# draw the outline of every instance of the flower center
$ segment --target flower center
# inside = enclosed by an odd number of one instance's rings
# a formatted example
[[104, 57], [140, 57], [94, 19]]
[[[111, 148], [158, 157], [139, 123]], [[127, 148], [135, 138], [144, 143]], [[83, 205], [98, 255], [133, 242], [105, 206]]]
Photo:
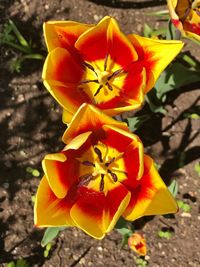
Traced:
[[85, 62], [83, 64], [85, 68], [85, 72], [84, 79], [80, 82], [79, 89], [83, 90], [90, 98], [96, 104], [107, 101], [119, 95], [122, 87], [123, 87], [124, 79], [126, 75], [125, 71], [121, 67], [121, 66], [114, 62], [108, 54], [105, 59], [95, 61], [91, 63]]
[[81, 160], [79, 158], [80, 164], [80, 172], [81, 176], [79, 178], [79, 186], [87, 186], [87, 187], [97, 191], [104, 192], [108, 191], [111, 188], [116, 185], [117, 182], [122, 182], [127, 176], [125, 169], [123, 157], [123, 153], [118, 152], [115, 148], [109, 148], [100, 141], [97, 145], [90, 147], [90, 149], [82, 155]]

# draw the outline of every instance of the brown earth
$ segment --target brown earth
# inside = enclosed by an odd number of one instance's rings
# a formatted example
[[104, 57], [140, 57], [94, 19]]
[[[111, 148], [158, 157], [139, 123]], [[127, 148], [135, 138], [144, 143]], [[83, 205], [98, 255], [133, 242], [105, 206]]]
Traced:
[[[110, 266], [136, 266], [135, 261], [137, 257], [128, 247], [121, 248], [121, 236], [114, 231], [101, 241], [94, 240], [79, 230], [70, 228], [62, 232], [53, 244], [49, 257], [45, 259], [40, 242], [44, 231], [33, 228], [33, 205], [30, 197], [35, 194], [40, 179], [27, 173], [26, 168], [30, 166], [39, 170], [42, 177], [41, 162], [44, 155], [59, 150], [63, 145], [58, 141], [65, 128], [61, 121], [61, 111], [52, 98], [43, 87], [41, 79], [42, 62], [26, 62], [19, 74], [11, 74], [7, 67], [9, 59], [16, 56], [16, 52], [3, 45], [0, 49], [1, 56], [0, 61], [0, 94], [1, 98], [0, 111], [0, 130], [1, 134], [0, 145], [0, 266], [5, 266], [8, 262], [22, 258], [26, 259], [30, 266], [78, 266]], [[145, 259], [151, 267], [175, 267], [200, 266], [199, 232], [200, 214], [200, 179], [194, 169], [194, 164], [197, 162], [200, 150], [199, 125], [199, 120], [184, 118], [183, 113], [198, 106], [200, 101], [199, 84], [193, 84], [169, 94], [166, 107], [168, 111], [166, 116], [156, 115], [151, 120], [144, 124], [138, 132], [145, 145], [146, 152], [152, 155], [157, 163], [161, 165], [160, 171], [167, 184], [173, 178], [178, 179], [179, 187], [177, 199], [182, 200], [191, 206], [191, 210], [188, 214], [180, 210], [176, 215], [168, 216], [158, 216], [139, 220], [134, 223], [135, 227], [145, 234], [148, 246], [148, 252]], [[123, 1], [95, 0], [87, 1], [81, 0], [37, 1], [23, 0], [17, 1], [0, 0], [0, 26], [10, 18], [14, 21], [27, 40], [31, 38], [37, 52], [46, 53], [42, 35], [42, 23], [47, 20], [74, 20], [87, 23], [95, 23], [105, 15], [111, 15], [117, 19], [124, 33], [142, 33], [143, 24], [147, 23], [156, 28], [164, 23], [146, 15], [146, 13], [167, 8], [164, 1]], [[189, 42], [186, 49], [199, 59], [200, 51], [199, 46]], [[164, 228], [172, 230], [173, 234], [169, 240], [158, 237], [158, 231]]]

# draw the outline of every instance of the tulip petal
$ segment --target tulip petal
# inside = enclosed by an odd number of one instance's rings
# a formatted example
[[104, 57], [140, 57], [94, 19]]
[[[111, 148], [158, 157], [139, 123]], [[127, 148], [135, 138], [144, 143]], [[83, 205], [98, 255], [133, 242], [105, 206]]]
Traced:
[[124, 186], [120, 185], [119, 186], [108, 192], [106, 196], [102, 193], [96, 192], [83, 187], [82, 190], [82, 195], [80, 199], [73, 206], [71, 210], [70, 214], [77, 226], [79, 227], [88, 234], [97, 239], [102, 239], [105, 235], [105, 233], [111, 231], [114, 226], [121, 215], [126, 208], [129, 202], [130, 198], [130, 194]]
[[73, 139], [71, 141], [64, 149], [63, 152], [59, 153], [46, 155], [42, 163], [43, 168], [47, 179], [51, 189], [58, 198], [63, 198], [66, 196], [69, 189], [71, 185], [75, 182], [79, 175], [78, 172], [78, 167], [79, 163], [75, 160], [71, 160], [71, 156], [73, 152], [72, 150], [76, 150], [80, 148], [87, 140], [91, 134], [91, 132], [86, 132], [82, 134], [81, 134]]
[[65, 110], [66, 115], [65, 113], [64, 117], [67, 122], [69, 122], [78, 108], [83, 102], [87, 102], [87, 96], [83, 95], [77, 88], [77, 87], [73, 85], [67, 86], [69, 85], [64, 85], [61, 83], [54, 81], [50, 81], [52, 80], [46, 81], [45, 79], [44, 84], [46, 88], [50, 93]]
[[44, 23], [43, 27], [45, 39], [48, 50], [49, 51], [50, 51], [57, 47], [69, 48], [70, 46], [73, 47], [76, 41], [80, 35], [92, 27], [94, 25], [84, 24], [72, 21], [50, 21], [45, 23]]
[[107, 16], [102, 19], [98, 24], [81, 35], [77, 41], [76, 40], [75, 46], [79, 51], [84, 60], [89, 61], [96, 61], [100, 59], [105, 59], [108, 54], [110, 54], [112, 59], [120, 65], [125, 66], [138, 59], [138, 57], [136, 52], [134, 48], [124, 34], [120, 30], [115, 19]]
[[116, 126], [119, 128], [129, 131], [126, 123], [119, 122], [110, 117], [106, 115], [95, 107], [91, 105], [83, 103], [76, 113], [73, 118], [67, 129], [63, 135], [62, 139], [64, 143], [68, 143], [70, 139], [71, 139], [80, 134], [84, 132], [91, 131], [95, 130], [97, 135], [100, 131], [102, 136], [102, 129], [101, 129], [103, 125], [108, 124]]
[[38, 190], [36, 195], [36, 199], [34, 209], [34, 222], [36, 226], [40, 227], [59, 226], [63, 226], [67, 225], [69, 226], [73, 226], [74, 224], [70, 216], [70, 211], [72, 204], [66, 199], [59, 199], [56, 197], [51, 189], [45, 176], [44, 176], [41, 181], [39, 185]]
[[120, 152], [123, 152], [123, 159], [125, 164], [125, 168], [128, 176], [128, 179], [123, 180], [123, 184], [128, 187], [135, 187], [136, 180], [140, 179], [142, 177], [144, 169], [143, 164], [143, 156], [144, 152], [143, 145], [140, 139], [135, 135], [131, 133], [118, 128], [114, 126], [106, 125], [102, 127], [105, 131], [106, 135], [104, 142], [108, 147], [112, 147], [116, 149]]
[[146, 93], [152, 89], [156, 82], [156, 81], [161, 73], [167, 66], [176, 56], [181, 50], [184, 44], [180, 41], [158, 40], [143, 37], [133, 34], [132, 35], [128, 35], [128, 37], [132, 43], [135, 48], [139, 56], [139, 61], [142, 66], [145, 67], [147, 76], [147, 83], [146, 87], [144, 91]]
[[80, 82], [83, 74], [83, 70], [81, 66], [81, 62], [78, 61], [77, 58], [73, 57], [68, 50], [63, 48], [57, 47], [49, 53], [44, 64], [42, 76], [43, 80], [52, 80], [57, 81], [64, 84], [63, 85], [77, 84], [76, 85]]
[[74, 114], [68, 110], [64, 108], [63, 110], [62, 117], [62, 122], [65, 124], [69, 124], [70, 123], [72, 119]]
[[173, 213], [177, 212], [178, 208], [176, 202], [168, 190], [166, 186], [162, 180], [153, 164], [153, 160], [149, 157], [145, 155], [144, 160], [145, 169], [143, 177], [139, 180], [138, 185], [135, 189], [131, 191], [132, 197], [130, 203], [123, 215], [125, 219], [132, 221], [144, 216], [150, 215], [165, 214]]

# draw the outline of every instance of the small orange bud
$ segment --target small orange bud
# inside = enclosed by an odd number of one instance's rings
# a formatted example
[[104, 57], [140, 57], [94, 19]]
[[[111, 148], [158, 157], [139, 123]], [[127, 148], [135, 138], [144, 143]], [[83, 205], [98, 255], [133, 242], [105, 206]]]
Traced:
[[134, 234], [130, 236], [128, 240], [128, 244], [131, 249], [138, 254], [142, 256], [145, 256], [147, 252], [146, 241], [143, 235], [138, 233], [134, 233]]

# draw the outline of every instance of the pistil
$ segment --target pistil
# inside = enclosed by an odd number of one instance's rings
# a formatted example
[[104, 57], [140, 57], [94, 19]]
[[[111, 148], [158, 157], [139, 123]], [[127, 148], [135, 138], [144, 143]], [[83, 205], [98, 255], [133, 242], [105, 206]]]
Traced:
[[102, 152], [96, 145], [94, 148], [93, 146], [93, 150], [97, 157], [93, 163], [89, 160], [85, 160], [80, 162], [82, 165], [90, 167], [89, 172], [79, 177], [80, 181], [79, 180], [78, 186], [88, 186], [88, 185], [92, 180], [99, 179], [99, 191], [103, 193], [105, 186], [105, 177], [115, 183], [120, 180], [115, 172], [124, 173], [123, 170], [118, 170], [113, 167], [117, 165], [112, 165], [115, 161], [120, 159], [124, 153], [120, 153], [115, 157], [110, 158], [108, 154], [109, 148], [106, 147], [106, 151], [103, 157]]

